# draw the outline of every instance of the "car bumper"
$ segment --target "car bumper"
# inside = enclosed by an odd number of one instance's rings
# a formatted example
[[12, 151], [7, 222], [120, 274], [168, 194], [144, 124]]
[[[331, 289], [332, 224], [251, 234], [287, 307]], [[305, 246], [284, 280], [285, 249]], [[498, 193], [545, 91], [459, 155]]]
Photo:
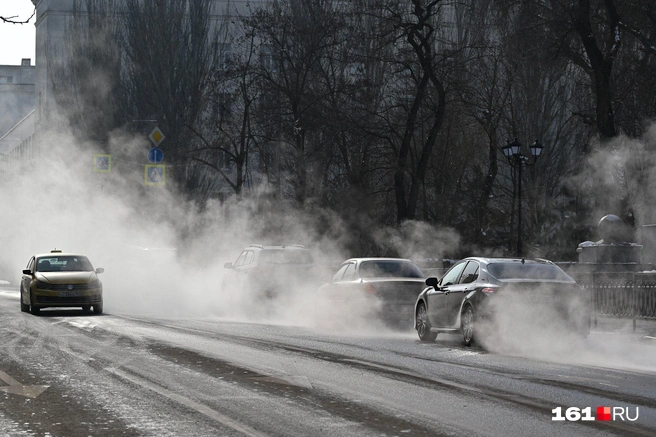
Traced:
[[51, 307], [70, 307], [91, 305], [98, 304], [102, 304], [102, 290], [96, 290], [78, 291], [70, 292], [36, 290], [34, 293], [33, 305], [40, 308]]

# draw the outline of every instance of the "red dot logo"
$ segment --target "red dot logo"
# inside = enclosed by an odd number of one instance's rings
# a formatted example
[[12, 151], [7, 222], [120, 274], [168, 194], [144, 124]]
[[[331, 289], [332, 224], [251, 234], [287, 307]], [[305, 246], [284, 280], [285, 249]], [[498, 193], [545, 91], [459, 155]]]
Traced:
[[599, 406], [597, 408], [596, 416], [596, 420], [599, 421], [610, 421], [611, 419], [611, 407]]

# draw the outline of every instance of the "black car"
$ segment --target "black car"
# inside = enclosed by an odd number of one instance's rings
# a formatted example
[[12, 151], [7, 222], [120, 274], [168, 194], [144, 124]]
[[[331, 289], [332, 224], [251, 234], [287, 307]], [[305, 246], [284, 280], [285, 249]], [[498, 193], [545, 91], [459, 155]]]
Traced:
[[421, 341], [434, 341], [439, 332], [461, 332], [466, 346], [484, 335], [499, 335], [502, 327], [513, 330], [517, 335], [524, 335], [531, 329], [544, 322], [549, 327], [557, 327], [586, 337], [590, 328], [590, 309], [588, 293], [561, 269], [550, 261], [538, 259], [487, 258], [471, 257], [459, 261], [439, 279], [432, 277], [425, 280], [427, 286], [419, 295], [415, 305], [415, 326]]

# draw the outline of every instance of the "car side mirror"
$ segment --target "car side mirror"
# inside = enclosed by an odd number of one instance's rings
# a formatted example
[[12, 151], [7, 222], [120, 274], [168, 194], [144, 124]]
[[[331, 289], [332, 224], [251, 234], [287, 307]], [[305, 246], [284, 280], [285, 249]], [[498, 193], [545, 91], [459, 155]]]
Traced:
[[104, 272], [104, 268], [100, 267], [98, 269], [97, 267], [95, 271], [98, 275], [99, 274]]
[[232, 269], [234, 268], [232, 263], [230, 262], [228, 262], [224, 264], [224, 268], [228, 269]]
[[436, 277], [430, 277], [425, 280], [426, 285], [432, 287], [436, 290], [437, 290], [438, 281]]
[[22, 270], [22, 273], [26, 275], [30, 275], [32, 273], [31, 270], [27, 269], [23, 269], [25, 270]]

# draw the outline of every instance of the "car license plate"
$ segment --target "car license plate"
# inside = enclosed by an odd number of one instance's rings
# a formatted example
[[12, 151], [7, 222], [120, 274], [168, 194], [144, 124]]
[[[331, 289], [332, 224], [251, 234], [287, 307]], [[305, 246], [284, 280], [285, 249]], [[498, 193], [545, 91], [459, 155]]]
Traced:
[[61, 297], [77, 297], [81, 296], [81, 294], [80, 292], [72, 291], [70, 292], [59, 292], [58, 296]]

